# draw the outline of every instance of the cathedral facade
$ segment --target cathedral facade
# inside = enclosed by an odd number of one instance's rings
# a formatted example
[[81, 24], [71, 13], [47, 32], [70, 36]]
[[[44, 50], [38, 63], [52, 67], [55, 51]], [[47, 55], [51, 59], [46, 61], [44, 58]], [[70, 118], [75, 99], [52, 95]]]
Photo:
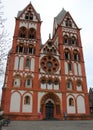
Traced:
[[42, 21], [41, 21], [40, 16], [36, 11], [31, 3], [26, 6], [24, 10], [18, 12], [16, 19], [16, 21], [13, 39], [13, 43], [7, 59], [7, 63], [5, 77], [4, 85], [2, 89], [2, 107], [4, 111], [4, 115], [8, 117], [13, 120], [31, 120], [54, 119], [63, 120], [66, 114], [68, 120], [71, 119], [84, 119], [88, 117], [89, 113], [89, 107], [87, 87], [84, 60], [81, 39], [80, 30], [74, 21], [69, 12], [68, 12], [63, 9], [61, 11], [54, 19], [53, 28], [53, 32], [52, 37], [49, 37], [45, 44], [42, 44], [41, 35], [41, 25]]

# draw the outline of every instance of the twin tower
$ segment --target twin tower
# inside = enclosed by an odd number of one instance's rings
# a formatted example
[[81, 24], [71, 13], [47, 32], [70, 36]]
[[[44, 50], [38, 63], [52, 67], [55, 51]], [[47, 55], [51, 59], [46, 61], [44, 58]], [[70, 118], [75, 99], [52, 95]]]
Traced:
[[89, 115], [89, 107], [87, 87], [85, 69], [83, 53], [81, 39], [80, 34], [80, 30], [71, 16], [69, 12], [68, 12], [63, 9], [54, 19], [53, 26], [53, 30], [52, 39], [51, 37], [47, 40], [45, 44], [42, 44], [41, 35], [41, 23], [40, 15], [36, 11], [31, 3], [25, 7], [22, 11], [19, 11], [16, 20], [12, 47], [8, 55], [7, 62], [4, 84], [2, 91], [2, 107], [4, 111], [4, 115], [8, 117], [13, 120], [40, 120], [47, 119], [51, 120], [53, 119], [64, 120], [64, 112], [67, 116], [67, 120], [74, 119], [87, 119]]

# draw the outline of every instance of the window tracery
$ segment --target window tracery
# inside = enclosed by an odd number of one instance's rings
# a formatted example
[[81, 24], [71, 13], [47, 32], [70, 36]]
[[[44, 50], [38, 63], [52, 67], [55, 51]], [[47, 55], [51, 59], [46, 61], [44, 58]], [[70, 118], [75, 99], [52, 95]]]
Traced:
[[28, 38], [32, 39], [36, 39], [36, 30], [34, 28], [30, 28], [28, 34]]
[[71, 55], [69, 49], [65, 49], [64, 54], [65, 60], [70, 60], [71, 59]]
[[76, 49], [75, 51], [74, 49], [73, 54], [74, 61], [78, 61], [76, 62], [80, 61], [80, 58], [79, 53]]
[[57, 52], [55, 48], [51, 46], [50, 48], [47, 46], [43, 48], [43, 52], [46, 53], [56, 54]]
[[41, 87], [42, 89], [44, 85], [44, 89], [49, 89], [51, 85], [51, 89], [57, 89], [58, 91], [60, 83], [58, 78], [54, 78], [50, 77], [46, 78], [48, 77], [42, 77], [40, 80]]
[[71, 45], [76, 46], [77, 44], [77, 39], [73, 36], [72, 35], [71, 41]]
[[30, 10], [26, 13], [25, 18], [27, 20], [33, 20], [33, 15], [31, 11]]
[[64, 35], [63, 37], [63, 41], [64, 45], [67, 45], [70, 46], [68, 45], [73, 46], [77, 46], [77, 38], [74, 36], [70, 36]]
[[40, 63], [42, 68], [45, 72], [52, 73], [56, 72], [57, 71], [59, 67], [59, 63], [57, 59], [55, 57], [51, 56], [45, 56], [41, 59], [41, 63]]
[[68, 27], [72, 27], [72, 23], [70, 19], [71, 18], [67, 18], [65, 22], [65, 25]]
[[24, 48], [23, 45], [20, 44], [16, 46], [16, 52], [19, 53], [23, 53], [24, 52]]
[[28, 54], [35, 54], [35, 48], [33, 46], [29, 46], [28, 49]]
[[69, 43], [69, 39], [67, 35], [66, 36], [65, 34], [64, 39], [63, 41], [65, 45], [68, 45]]
[[24, 38], [26, 38], [26, 35], [27, 31], [25, 27], [21, 27], [19, 30], [19, 37]]

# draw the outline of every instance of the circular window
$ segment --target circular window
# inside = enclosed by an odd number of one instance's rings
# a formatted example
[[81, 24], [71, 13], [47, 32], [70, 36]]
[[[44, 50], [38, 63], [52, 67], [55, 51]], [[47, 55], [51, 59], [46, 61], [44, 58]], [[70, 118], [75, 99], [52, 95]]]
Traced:
[[41, 63], [40, 63], [42, 68], [45, 72], [52, 73], [56, 72], [57, 71], [59, 67], [59, 63], [57, 59], [55, 57], [51, 56], [45, 56], [41, 59]]
[[47, 62], [47, 65], [50, 69], [52, 67], [52, 63], [51, 62]]

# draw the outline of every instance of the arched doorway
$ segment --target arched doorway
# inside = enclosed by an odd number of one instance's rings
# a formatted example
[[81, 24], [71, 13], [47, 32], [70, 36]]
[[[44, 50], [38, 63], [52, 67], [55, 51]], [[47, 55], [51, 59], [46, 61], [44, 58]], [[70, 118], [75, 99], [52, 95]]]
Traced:
[[53, 119], [54, 117], [54, 104], [50, 101], [49, 100], [47, 104], [46, 102], [46, 119]]
[[61, 108], [60, 110], [61, 106], [59, 105], [61, 105], [59, 97], [55, 94], [51, 92], [50, 92], [48, 93], [47, 93], [42, 97], [40, 107], [40, 111], [42, 116], [42, 120], [43, 119], [49, 120], [48, 119], [50, 120], [54, 119], [58, 119], [60, 117], [61, 113]]

